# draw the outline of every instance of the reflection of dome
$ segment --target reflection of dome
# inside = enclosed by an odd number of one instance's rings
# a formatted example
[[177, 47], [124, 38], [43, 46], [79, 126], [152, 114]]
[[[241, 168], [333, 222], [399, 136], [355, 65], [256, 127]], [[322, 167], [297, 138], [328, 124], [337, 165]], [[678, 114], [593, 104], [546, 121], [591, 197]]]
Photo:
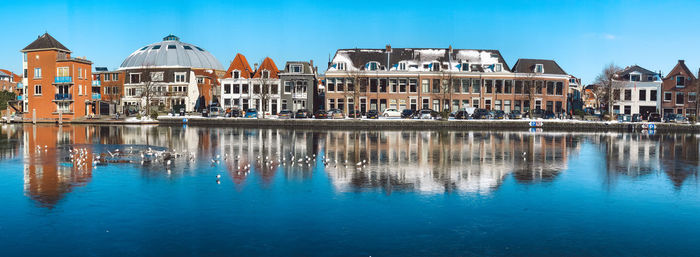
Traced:
[[179, 38], [173, 35], [167, 35], [161, 42], [157, 42], [141, 48], [133, 53], [123, 61], [119, 69], [150, 68], [194, 68], [220, 70], [224, 70], [221, 64], [212, 54], [197, 46], [179, 41]]

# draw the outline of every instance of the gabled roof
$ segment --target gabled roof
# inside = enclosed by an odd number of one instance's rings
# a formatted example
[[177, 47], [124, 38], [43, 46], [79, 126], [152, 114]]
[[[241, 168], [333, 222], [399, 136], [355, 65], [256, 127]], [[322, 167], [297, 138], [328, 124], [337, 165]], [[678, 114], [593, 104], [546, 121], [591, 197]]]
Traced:
[[280, 72], [279, 71], [276, 65], [272, 59], [268, 57], [266, 57], [263, 61], [259, 68], [255, 71], [253, 78], [260, 78], [263, 70], [267, 70], [270, 71], [269, 78], [279, 78], [278, 73]]
[[72, 52], [71, 51], [50, 35], [46, 33], [37, 38], [37, 39], [20, 51], [22, 52], [26, 52], [40, 50], [57, 50], [61, 51]]
[[226, 73], [223, 78], [232, 78], [232, 73], [235, 69], [236, 70], [240, 71], [240, 77], [243, 78], [251, 78], [253, 71], [250, 66], [245, 56], [240, 53], [237, 53], [234, 59], [231, 63]]
[[677, 64], [674, 67], [667, 75], [668, 76], [664, 77], [664, 80], [671, 78], [676, 75], [676, 74], [682, 70], [692, 79], [696, 79], [696, 78], [693, 73], [693, 71], [692, 73], [686, 65], [685, 66], [684, 60], [679, 60]]
[[4, 73], [8, 75], [9, 76], [13, 77], [13, 81], [17, 83], [20, 82], [21, 82], [21, 76], [14, 73], [8, 70], [2, 69], [0, 69], [0, 73]]
[[637, 65], [633, 65], [633, 66], [626, 67], [626, 68], [622, 70], [619, 74], [620, 76], [624, 76], [633, 72], [637, 72], [642, 74], [645, 75], [656, 75], [657, 73], [641, 67]]
[[512, 71], [518, 73], [534, 73], [535, 68], [536, 64], [542, 64], [543, 66], [544, 74], [551, 74], [568, 75], [554, 60], [536, 59], [527, 59], [521, 58], [523, 59], [519, 59], [513, 67]]

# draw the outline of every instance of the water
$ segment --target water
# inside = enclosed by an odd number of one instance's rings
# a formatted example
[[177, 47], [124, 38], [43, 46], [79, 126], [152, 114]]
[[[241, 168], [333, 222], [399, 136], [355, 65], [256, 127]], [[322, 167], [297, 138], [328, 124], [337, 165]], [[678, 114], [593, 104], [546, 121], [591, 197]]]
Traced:
[[[0, 256], [166, 255], [171, 256], [399, 256], [490, 255], [503, 256], [538, 255], [650, 255], [683, 256], [696, 255], [700, 249], [700, 194], [698, 180], [700, 138], [696, 135], [651, 135], [647, 134], [456, 131], [344, 131], [270, 130], [198, 127], [56, 126], [2, 125], [0, 140]], [[95, 155], [149, 148], [185, 154], [168, 165], [158, 162], [92, 164]], [[79, 164], [71, 161], [69, 149], [84, 149], [87, 162]], [[303, 163], [291, 165], [291, 153]], [[306, 155], [316, 159], [306, 164]], [[364, 167], [354, 164], [366, 159]]]

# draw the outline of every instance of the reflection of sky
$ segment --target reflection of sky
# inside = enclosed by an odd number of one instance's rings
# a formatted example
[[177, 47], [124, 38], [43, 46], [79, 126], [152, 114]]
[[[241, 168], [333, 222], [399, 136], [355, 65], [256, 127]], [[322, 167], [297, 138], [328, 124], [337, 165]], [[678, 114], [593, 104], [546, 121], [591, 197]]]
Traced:
[[[318, 163], [311, 167], [295, 168], [281, 166], [269, 174], [254, 168], [238, 183], [224, 164], [211, 166], [212, 155], [219, 154], [227, 146], [256, 148], [262, 144], [272, 154], [290, 151], [291, 135], [282, 131], [278, 134], [246, 133], [235, 139], [215, 133], [216, 129], [170, 129], [156, 128], [150, 141], [157, 146], [172, 145], [179, 151], [204, 147], [206, 154], [199, 152], [194, 163], [178, 160], [170, 173], [155, 166], [145, 169], [133, 164], [100, 166], [92, 172], [90, 181], [65, 193], [53, 208], [40, 208], [24, 191], [24, 159], [1, 159], [0, 199], [5, 207], [0, 214], [0, 250], [4, 256], [20, 255], [30, 248], [39, 255], [51, 253], [63, 255], [180, 255], [184, 253], [260, 255], [452, 255], [528, 255], [535, 253], [558, 255], [574, 252], [586, 255], [693, 255], [699, 250], [694, 240], [700, 236], [698, 229], [700, 202], [696, 172], [690, 168], [693, 160], [680, 148], [671, 155], [665, 150], [680, 144], [697, 146], [697, 142], [686, 138], [647, 138], [653, 142], [660, 140], [659, 153], [648, 162], [655, 170], [647, 174], [609, 170], [609, 162], [619, 160], [610, 156], [610, 136], [597, 134], [580, 136], [565, 134], [536, 143], [528, 139], [521, 147], [539, 147], [550, 153], [527, 158], [544, 165], [528, 167], [561, 167], [561, 171], [549, 176], [535, 173], [516, 174], [527, 162], [506, 153], [511, 149], [517, 149], [521, 143], [503, 135], [488, 140], [493, 143], [467, 152], [495, 151], [500, 154], [476, 154], [479, 165], [472, 170], [463, 159], [460, 165], [434, 163], [440, 155], [429, 155], [421, 168], [411, 169], [410, 165], [372, 163], [363, 171], [354, 172], [361, 184], [344, 184], [347, 190], [338, 190], [337, 172]], [[306, 132], [294, 135], [295, 151], [301, 156], [311, 152], [313, 139], [323, 145], [318, 160], [329, 149], [328, 134]], [[679, 189], [669, 176], [669, 160], [679, 160], [689, 173]], [[146, 138], [130, 128], [128, 133], [117, 133], [125, 142], [143, 144]], [[464, 175], [468, 169], [498, 181], [496, 185]], [[432, 135], [419, 134], [428, 149], [439, 140]], [[450, 158], [469, 149], [452, 142]], [[559, 138], [564, 139], [546, 149], [546, 141]], [[169, 143], [167, 138], [185, 138], [186, 142]], [[215, 183], [217, 173], [222, 175], [221, 184]], [[405, 140], [401, 137], [386, 150]], [[93, 135], [93, 142], [102, 140], [101, 136]], [[612, 143], [620, 145], [619, 139], [612, 139]], [[387, 133], [387, 143], [393, 139]], [[563, 165], [551, 165], [558, 160]], [[42, 242], [40, 249], [35, 242]]]

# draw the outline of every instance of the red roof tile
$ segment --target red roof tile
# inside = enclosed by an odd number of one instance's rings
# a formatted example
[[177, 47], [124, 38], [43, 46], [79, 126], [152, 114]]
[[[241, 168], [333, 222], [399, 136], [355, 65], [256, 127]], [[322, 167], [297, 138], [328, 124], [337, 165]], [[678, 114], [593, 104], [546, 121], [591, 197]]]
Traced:
[[270, 71], [270, 78], [279, 78], [278, 75], [279, 71], [276, 65], [272, 59], [268, 57], [266, 57], [258, 69], [253, 77], [254, 78], [258, 78], [260, 77], [263, 70], [267, 70]]
[[237, 53], [234, 59], [231, 63], [226, 73], [223, 78], [232, 78], [232, 73], [235, 69], [241, 72], [241, 78], [250, 78], [253, 72], [245, 56], [240, 53]]

